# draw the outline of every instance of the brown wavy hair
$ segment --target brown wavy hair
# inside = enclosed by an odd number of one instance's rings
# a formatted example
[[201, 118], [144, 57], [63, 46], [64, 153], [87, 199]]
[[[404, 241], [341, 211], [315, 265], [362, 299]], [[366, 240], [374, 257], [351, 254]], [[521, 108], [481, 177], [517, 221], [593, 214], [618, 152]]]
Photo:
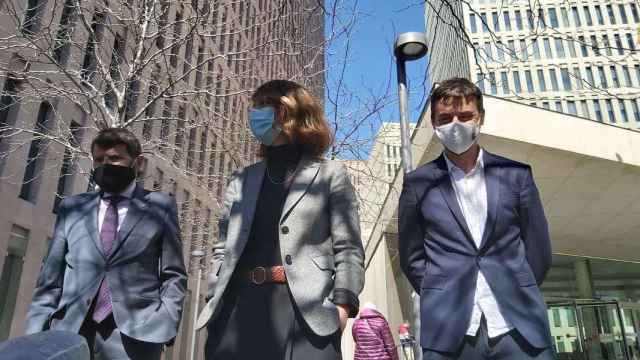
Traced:
[[[325, 118], [321, 103], [305, 87], [292, 81], [284, 80], [272, 80], [263, 84], [256, 89], [251, 98], [254, 106], [272, 106], [283, 115], [282, 132], [290, 142], [298, 145], [303, 152], [314, 157], [321, 157], [333, 142], [333, 135]], [[266, 146], [262, 144], [258, 151], [258, 156], [265, 157], [266, 153]]]

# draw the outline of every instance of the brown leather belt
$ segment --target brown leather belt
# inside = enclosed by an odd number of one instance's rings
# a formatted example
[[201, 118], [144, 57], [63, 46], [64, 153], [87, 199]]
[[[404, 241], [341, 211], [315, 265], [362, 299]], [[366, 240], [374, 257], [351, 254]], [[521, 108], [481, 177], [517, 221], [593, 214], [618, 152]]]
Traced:
[[266, 267], [259, 266], [247, 272], [245, 272], [243, 278], [247, 280], [251, 283], [256, 285], [260, 285], [264, 283], [278, 283], [282, 284], [286, 283], [286, 275], [284, 270], [284, 266], [280, 266]]

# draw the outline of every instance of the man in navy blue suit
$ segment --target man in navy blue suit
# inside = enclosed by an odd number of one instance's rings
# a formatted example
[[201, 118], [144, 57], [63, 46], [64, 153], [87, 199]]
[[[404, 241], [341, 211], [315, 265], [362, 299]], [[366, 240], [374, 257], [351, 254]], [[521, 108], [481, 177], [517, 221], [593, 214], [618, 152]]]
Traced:
[[435, 133], [445, 147], [444, 154], [406, 175], [399, 203], [399, 241], [401, 266], [413, 287], [421, 295], [421, 342], [424, 360], [439, 359], [554, 359], [546, 307], [539, 288], [551, 264], [551, 249], [547, 223], [538, 191], [534, 182], [530, 166], [489, 153], [478, 145], [477, 140], [485, 116], [481, 91], [467, 79], [454, 78], [442, 82], [433, 92], [431, 102], [431, 118]]

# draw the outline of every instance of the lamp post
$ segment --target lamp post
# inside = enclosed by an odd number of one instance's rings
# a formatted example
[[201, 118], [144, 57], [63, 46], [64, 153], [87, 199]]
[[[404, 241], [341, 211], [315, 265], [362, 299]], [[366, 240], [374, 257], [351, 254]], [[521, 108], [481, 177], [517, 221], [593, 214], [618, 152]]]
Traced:
[[399, 35], [394, 46], [394, 54], [396, 58], [399, 105], [400, 112], [401, 150], [401, 157], [405, 174], [414, 169], [413, 166], [411, 149], [410, 130], [408, 118], [408, 93], [406, 83], [406, 69], [405, 62], [419, 59], [426, 55], [428, 50], [426, 34], [418, 32], [408, 32]]
[[197, 333], [196, 322], [198, 314], [199, 308], [199, 303], [200, 289], [202, 274], [202, 267], [200, 262], [200, 258], [204, 256], [205, 252], [201, 250], [195, 250], [191, 252], [191, 256], [197, 260], [197, 277], [196, 286], [195, 301], [193, 318], [192, 325], [191, 333], [190, 359], [195, 360], [196, 356], [196, 351], [195, 346]]
[[[408, 32], [399, 35], [396, 40], [394, 47], [394, 54], [396, 58], [400, 119], [401, 157], [403, 166], [403, 170], [405, 174], [413, 170], [413, 164], [411, 148], [410, 127], [408, 117], [408, 93], [406, 83], [406, 62], [416, 60], [425, 56], [428, 50], [426, 34], [418, 32]], [[419, 339], [420, 320], [419, 301], [419, 296], [415, 292], [411, 294], [412, 307], [414, 319], [414, 328]], [[414, 355], [415, 359], [422, 359], [422, 354], [418, 349], [414, 348]]]

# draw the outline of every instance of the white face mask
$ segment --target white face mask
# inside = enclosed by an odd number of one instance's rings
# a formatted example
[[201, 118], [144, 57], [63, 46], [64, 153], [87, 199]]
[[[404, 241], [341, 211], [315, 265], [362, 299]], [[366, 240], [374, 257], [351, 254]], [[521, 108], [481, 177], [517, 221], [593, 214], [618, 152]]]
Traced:
[[467, 151], [477, 140], [480, 131], [480, 127], [478, 121], [471, 121], [465, 122], [453, 121], [447, 124], [435, 127], [435, 133], [446, 149], [458, 155]]

